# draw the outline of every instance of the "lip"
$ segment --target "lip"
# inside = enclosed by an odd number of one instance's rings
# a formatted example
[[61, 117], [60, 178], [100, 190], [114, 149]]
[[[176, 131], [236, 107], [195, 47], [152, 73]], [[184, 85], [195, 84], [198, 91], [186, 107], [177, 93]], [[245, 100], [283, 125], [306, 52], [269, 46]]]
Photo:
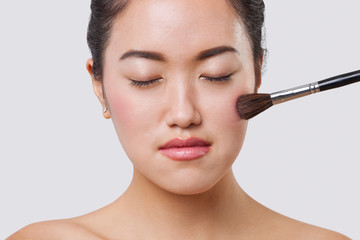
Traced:
[[159, 148], [160, 153], [167, 157], [174, 160], [183, 161], [192, 160], [200, 158], [206, 155], [210, 150], [211, 144], [206, 141], [199, 138], [191, 137], [192, 138], [183, 139], [179, 138], [173, 139], [163, 145]]

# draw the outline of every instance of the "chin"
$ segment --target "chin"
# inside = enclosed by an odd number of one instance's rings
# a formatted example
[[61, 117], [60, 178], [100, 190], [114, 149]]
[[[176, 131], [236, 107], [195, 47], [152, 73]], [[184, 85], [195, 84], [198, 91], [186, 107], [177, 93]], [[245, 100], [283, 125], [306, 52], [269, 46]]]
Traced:
[[174, 194], [181, 195], [196, 195], [204, 193], [211, 189], [213, 186], [204, 187], [202, 186], [176, 186], [176, 187], [169, 189], [164, 189]]
[[164, 182], [164, 184], [158, 185], [158, 186], [162, 188], [168, 192], [179, 195], [195, 195], [204, 193], [208, 191], [214, 187], [219, 181], [222, 178], [214, 176], [212, 178], [209, 173], [205, 175], [200, 175], [196, 177], [179, 178]]

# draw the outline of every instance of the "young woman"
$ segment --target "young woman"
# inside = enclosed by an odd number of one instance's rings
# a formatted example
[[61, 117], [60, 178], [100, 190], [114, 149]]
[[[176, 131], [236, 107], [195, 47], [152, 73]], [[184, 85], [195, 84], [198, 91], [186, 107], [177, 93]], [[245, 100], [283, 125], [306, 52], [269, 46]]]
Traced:
[[349, 239], [340, 234], [296, 221], [276, 213], [260, 204], [247, 195], [237, 183], [232, 172], [232, 165], [241, 149], [246, 133], [247, 121], [240, 119], [234, 106], [238, 96], [256, 91], [261, 83], [261, 68], [263, 60], [263, 50], [261, 46], [264, 15], [264, 4], [262, 0], [127, 0], [110, 1], [93, 0], [88, 35], [88, 41], [93, 58], [87, 61], [87, 69], [91, 75], [95, 93], [103, 107], [104, 118], [112, 118], [119, 140], [134, 166], [133, 179], [127, 191], [113, 203], [101, 209], [86, 215], [70, 219], [37, 223], [24, 228], [12, 236], [10, 240], [27, 239], [212, 239]]

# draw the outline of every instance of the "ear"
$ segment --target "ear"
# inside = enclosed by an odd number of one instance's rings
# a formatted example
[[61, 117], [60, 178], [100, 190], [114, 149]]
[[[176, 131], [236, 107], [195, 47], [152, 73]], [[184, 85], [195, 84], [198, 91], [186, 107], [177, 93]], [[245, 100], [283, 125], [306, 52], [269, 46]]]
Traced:
[[94, 75], [93, 72], [93, 59], [89, 59], [88, 61], [87, 59], [86, 66], [87, 70], [91, 76], [93, 89], [95, 94], [98, 98], [104, 110], [105, 108], [106, 110], [107, 111], [103, 111], [104, 118], [109, 119], [110, 117], [110, 113], [105, 96], [103, 90], [103, 84], [102, 80], [97, 80]]
[[257, 93], [262, 83], [262, 72], [264, 57], [264, 49], [260, 60], [260, 62], [259, 69], [256, 71], [260, 71], [256, 74], [256, 80], [255, 93]]
[[261, 70], [259, 70], [260, 72], [257, 77], [255, 89], [255, 93], [258, 93], [258, 89], [260, 88], [262, 81], [262, 77]]
[[260, 88], [262, 80], [262, 77], [261, 70], [255, 70], [257, 71], [255, 75], [255, 82], [254, 93], [258, 93], [258, 89]]

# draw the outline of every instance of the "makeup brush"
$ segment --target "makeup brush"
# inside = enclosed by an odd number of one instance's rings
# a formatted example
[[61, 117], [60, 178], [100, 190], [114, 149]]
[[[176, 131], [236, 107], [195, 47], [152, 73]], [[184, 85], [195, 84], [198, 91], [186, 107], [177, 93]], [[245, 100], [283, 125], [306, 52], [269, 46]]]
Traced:
[[246, 94], [239, 97], [236, 105], [239, 116], [243, 119], [247, 120], [259, 114], [274, 105], [279, 104], [284, 102], [302, 97], [319, 92], [328, 90], [340, 87], [360, 81], [360, 70], [336, 76], [317, 82], [312, 83], [289, 89], [281, 91], [276, 92], [271, 94]]

